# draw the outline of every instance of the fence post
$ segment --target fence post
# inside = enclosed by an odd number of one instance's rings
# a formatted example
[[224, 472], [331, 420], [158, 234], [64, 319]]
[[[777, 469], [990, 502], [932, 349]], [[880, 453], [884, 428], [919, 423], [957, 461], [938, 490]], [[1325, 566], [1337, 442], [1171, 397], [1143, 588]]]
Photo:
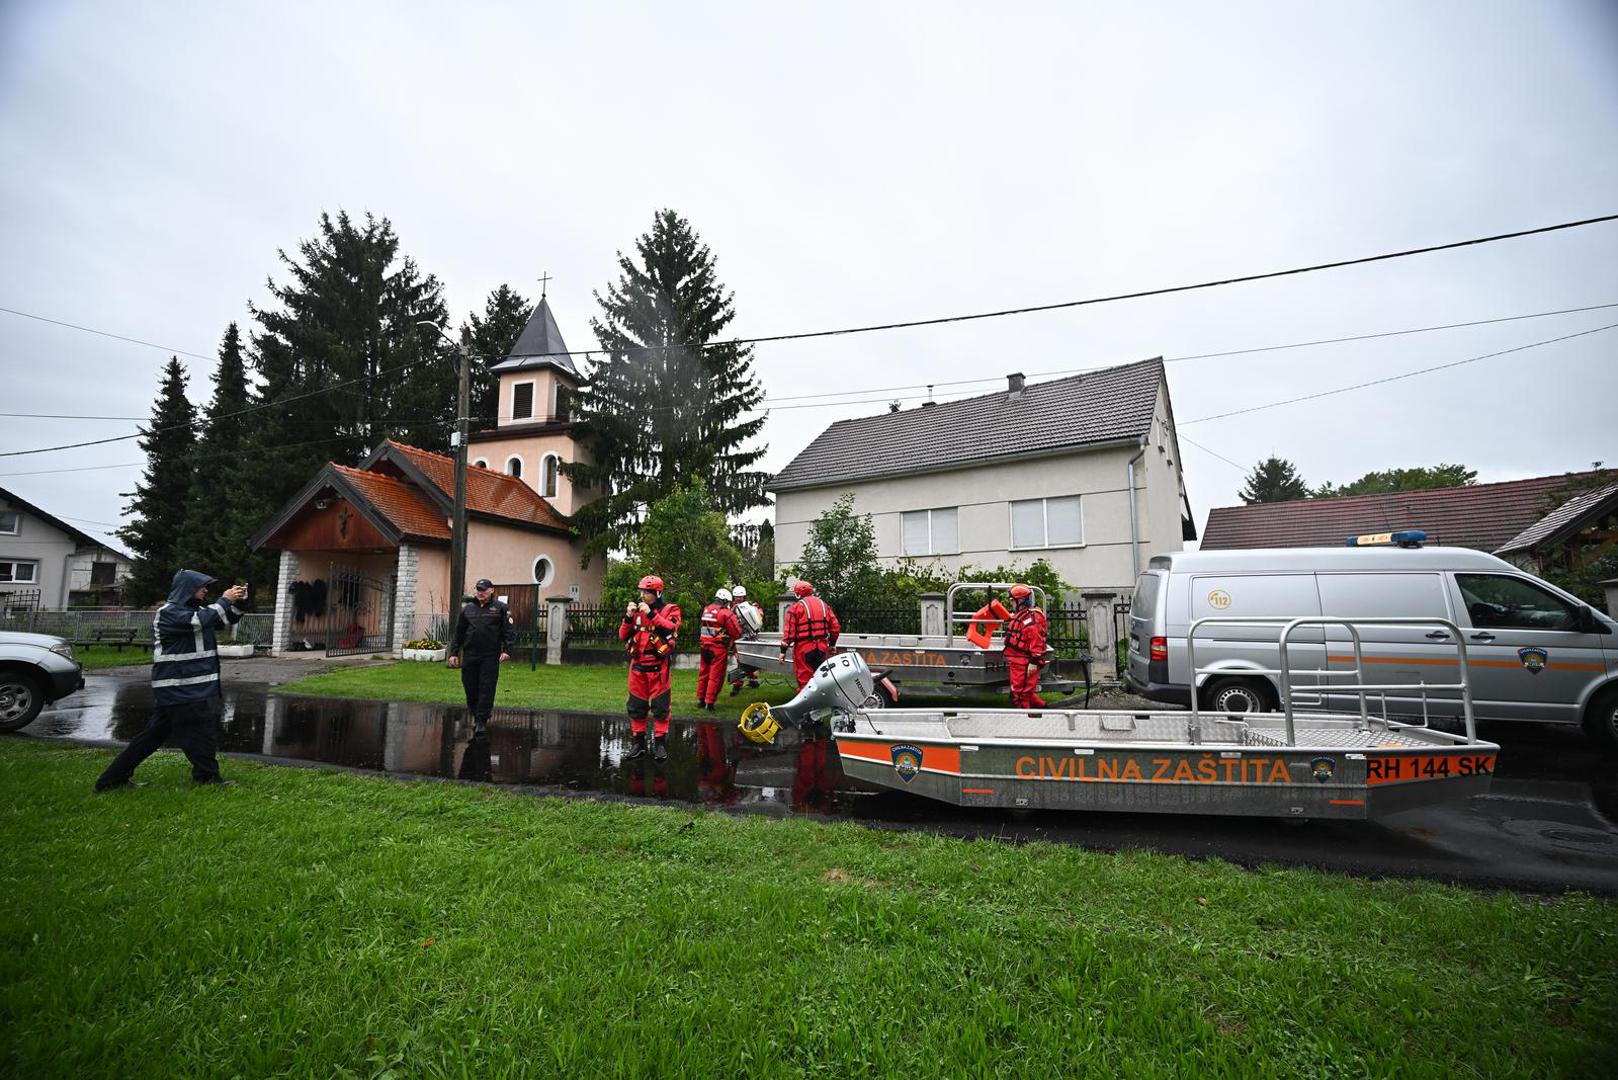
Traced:
[[286, 652], [291, 641], [293, 618], [293, 602], [290, 591], [298, 562], [298, 555], [290, 550], [282, 550], [278, 559], [277, 590], [274, 600], [270, 650], [271, 655], [280, 656]]
[[557, 666], [562, 664], [562, 649], [567, 630], [567, 613], [573, 598], [565, 595], [547, 598], [546, 651], [546, 665]]
[[920, 632], [922, 636], [944, 636], [947, 631], [946, 621], [948, 616], [945, 610], [946, 593], [925, 593], [920, 596]]
[[1107, 591], [1081, 592], [1089, 640], [1089, 648], [1092, 658], [1092, 682], [1116, 681], [1118, 675], [1116, 659], [1113, 607], [1118, 593]]
[[778, 617], [777, 624], [778, 628], [784, 630], [787, 611], [798, 599], [793, 593], [779, 594], [777, 599], [778, 611]]

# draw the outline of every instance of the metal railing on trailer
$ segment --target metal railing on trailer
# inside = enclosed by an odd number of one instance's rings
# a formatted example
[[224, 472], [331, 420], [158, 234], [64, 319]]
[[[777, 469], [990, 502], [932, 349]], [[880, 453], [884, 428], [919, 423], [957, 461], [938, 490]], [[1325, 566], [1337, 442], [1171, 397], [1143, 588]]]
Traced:
[[[1195, 656], [1195, 634], [1205, 626], [1279, 626], [1277, 668], [1240, 668], [1240, 673], [1278, 678], [1288, 747], [1297, 745], [1292, 678], [1306, 676], [1323, 680], [1349, 676], [1364, 679], [1364, 652], [1360, 626], [1429, 626], [1447, 631], [1456, 650], [1459, 678], [1455, 683], [1358, 683], [1350, 684], [1318, 683], [1310, 689], [1357, 697], [1359, 728], [1368, 731], [1373, 721], [1368, 708], [1370, 695], [1400, 692], [1423, 695], [1433, 691], [1460, 692], [1467, 743], [1477, 743], [1472, 697], [1467, 646], [1457, 625], [1446, 619], [1425, 617], [1349, 618], [1323, 617], [1232, 617], [1215, 616], [1194, 620], [1187, 633], [1186, 644], [1191, 686], [1190, 736], [1193, 743], [1201, 742], [1203, 709], [1200, 704], [1201, 676], [1230, 673], [1231, 668], [1198, 668]], [[1332, 670], [1328, 649], [1321, 668], [1292, 669], [1289, 658], [1292, 634], [1301, 627], [1346, 627], [1354, 648], [1354, 667]], [[1404, 724], [1384, 718], [1380, 721], [1390, 730], [1426, 725]]]

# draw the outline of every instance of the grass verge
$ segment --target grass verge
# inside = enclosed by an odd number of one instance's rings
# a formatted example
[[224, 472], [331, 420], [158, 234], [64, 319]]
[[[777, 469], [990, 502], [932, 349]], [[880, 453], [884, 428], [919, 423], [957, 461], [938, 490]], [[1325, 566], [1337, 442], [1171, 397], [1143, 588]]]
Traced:
[[151, 787], [91, 797], [105, 752], [9, 738], [0, 744], [5, 888], [10, 901], [0, 965], [0, 1070], [12, 1075], [807, 1076], [1609, 1076], [1618, 1012], [1618, 904], [1577, 895], [1549, 901], [1411, 882], [1370, 883], [1299, 870], [1248, 871], [1213, 861], [888, 833], [835, 824], [525, 797], [498, 790], [229, 763], [236, 787], [192, 790], [179, 755], [161, 754], [142, 770]]
[[90, 671], [123, 666], [144, 665], [149, 666], [152, 662], [152, 654], [149, 648], [137, 648], [127, 647], [119, 650], [111, 646], [100, 645], [74, 648], [74, 655], [86, 671]]
[[[628, 689], [624, 667], [599, 665], [540, 666], [535, 670], [515, 662], [502, 665], [495, 706], [507, 708], [554, 709], [616, 713], [623, 712]], [[465, 704], [459, 672], [439, 663], [401, 662], [323, 673], [276, 687], [281, 693], [378, 700]], [[728, 687], [722, 689], [717, 703], [719, 717], [735, 719], [746, 704], [759, 699], [775, 704], [790, 700], [796, 689], [777, 679], [731, 698]], [[695, 718], [710, 716], [696, 709], [696, 670], [676, 670], [673, 674], [671, 711], [673, 716]], [[979, 695], [949, 699], [958, 704], [1009, 705], [1005, 695]]]

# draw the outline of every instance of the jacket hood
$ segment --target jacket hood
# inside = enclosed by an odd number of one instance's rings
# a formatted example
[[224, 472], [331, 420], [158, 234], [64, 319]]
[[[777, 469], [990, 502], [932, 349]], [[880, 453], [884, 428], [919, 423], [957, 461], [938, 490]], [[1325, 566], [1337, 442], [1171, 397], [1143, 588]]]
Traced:
[[183, 605], [189, 603], [198, 588], [205, 585], [212, 585], [217, 579], [198, 571], [183, 569], [175, 574], [168, 599], [169, 603]]

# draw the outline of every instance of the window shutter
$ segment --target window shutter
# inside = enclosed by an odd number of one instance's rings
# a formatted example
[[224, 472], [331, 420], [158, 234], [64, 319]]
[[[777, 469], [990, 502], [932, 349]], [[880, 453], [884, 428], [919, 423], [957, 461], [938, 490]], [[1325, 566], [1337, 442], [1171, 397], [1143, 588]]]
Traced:
[[522, 383], [514, 386], [513, 403], [513, 419], [526, 419], [533, 416], [534, 385], [530, 383]]

